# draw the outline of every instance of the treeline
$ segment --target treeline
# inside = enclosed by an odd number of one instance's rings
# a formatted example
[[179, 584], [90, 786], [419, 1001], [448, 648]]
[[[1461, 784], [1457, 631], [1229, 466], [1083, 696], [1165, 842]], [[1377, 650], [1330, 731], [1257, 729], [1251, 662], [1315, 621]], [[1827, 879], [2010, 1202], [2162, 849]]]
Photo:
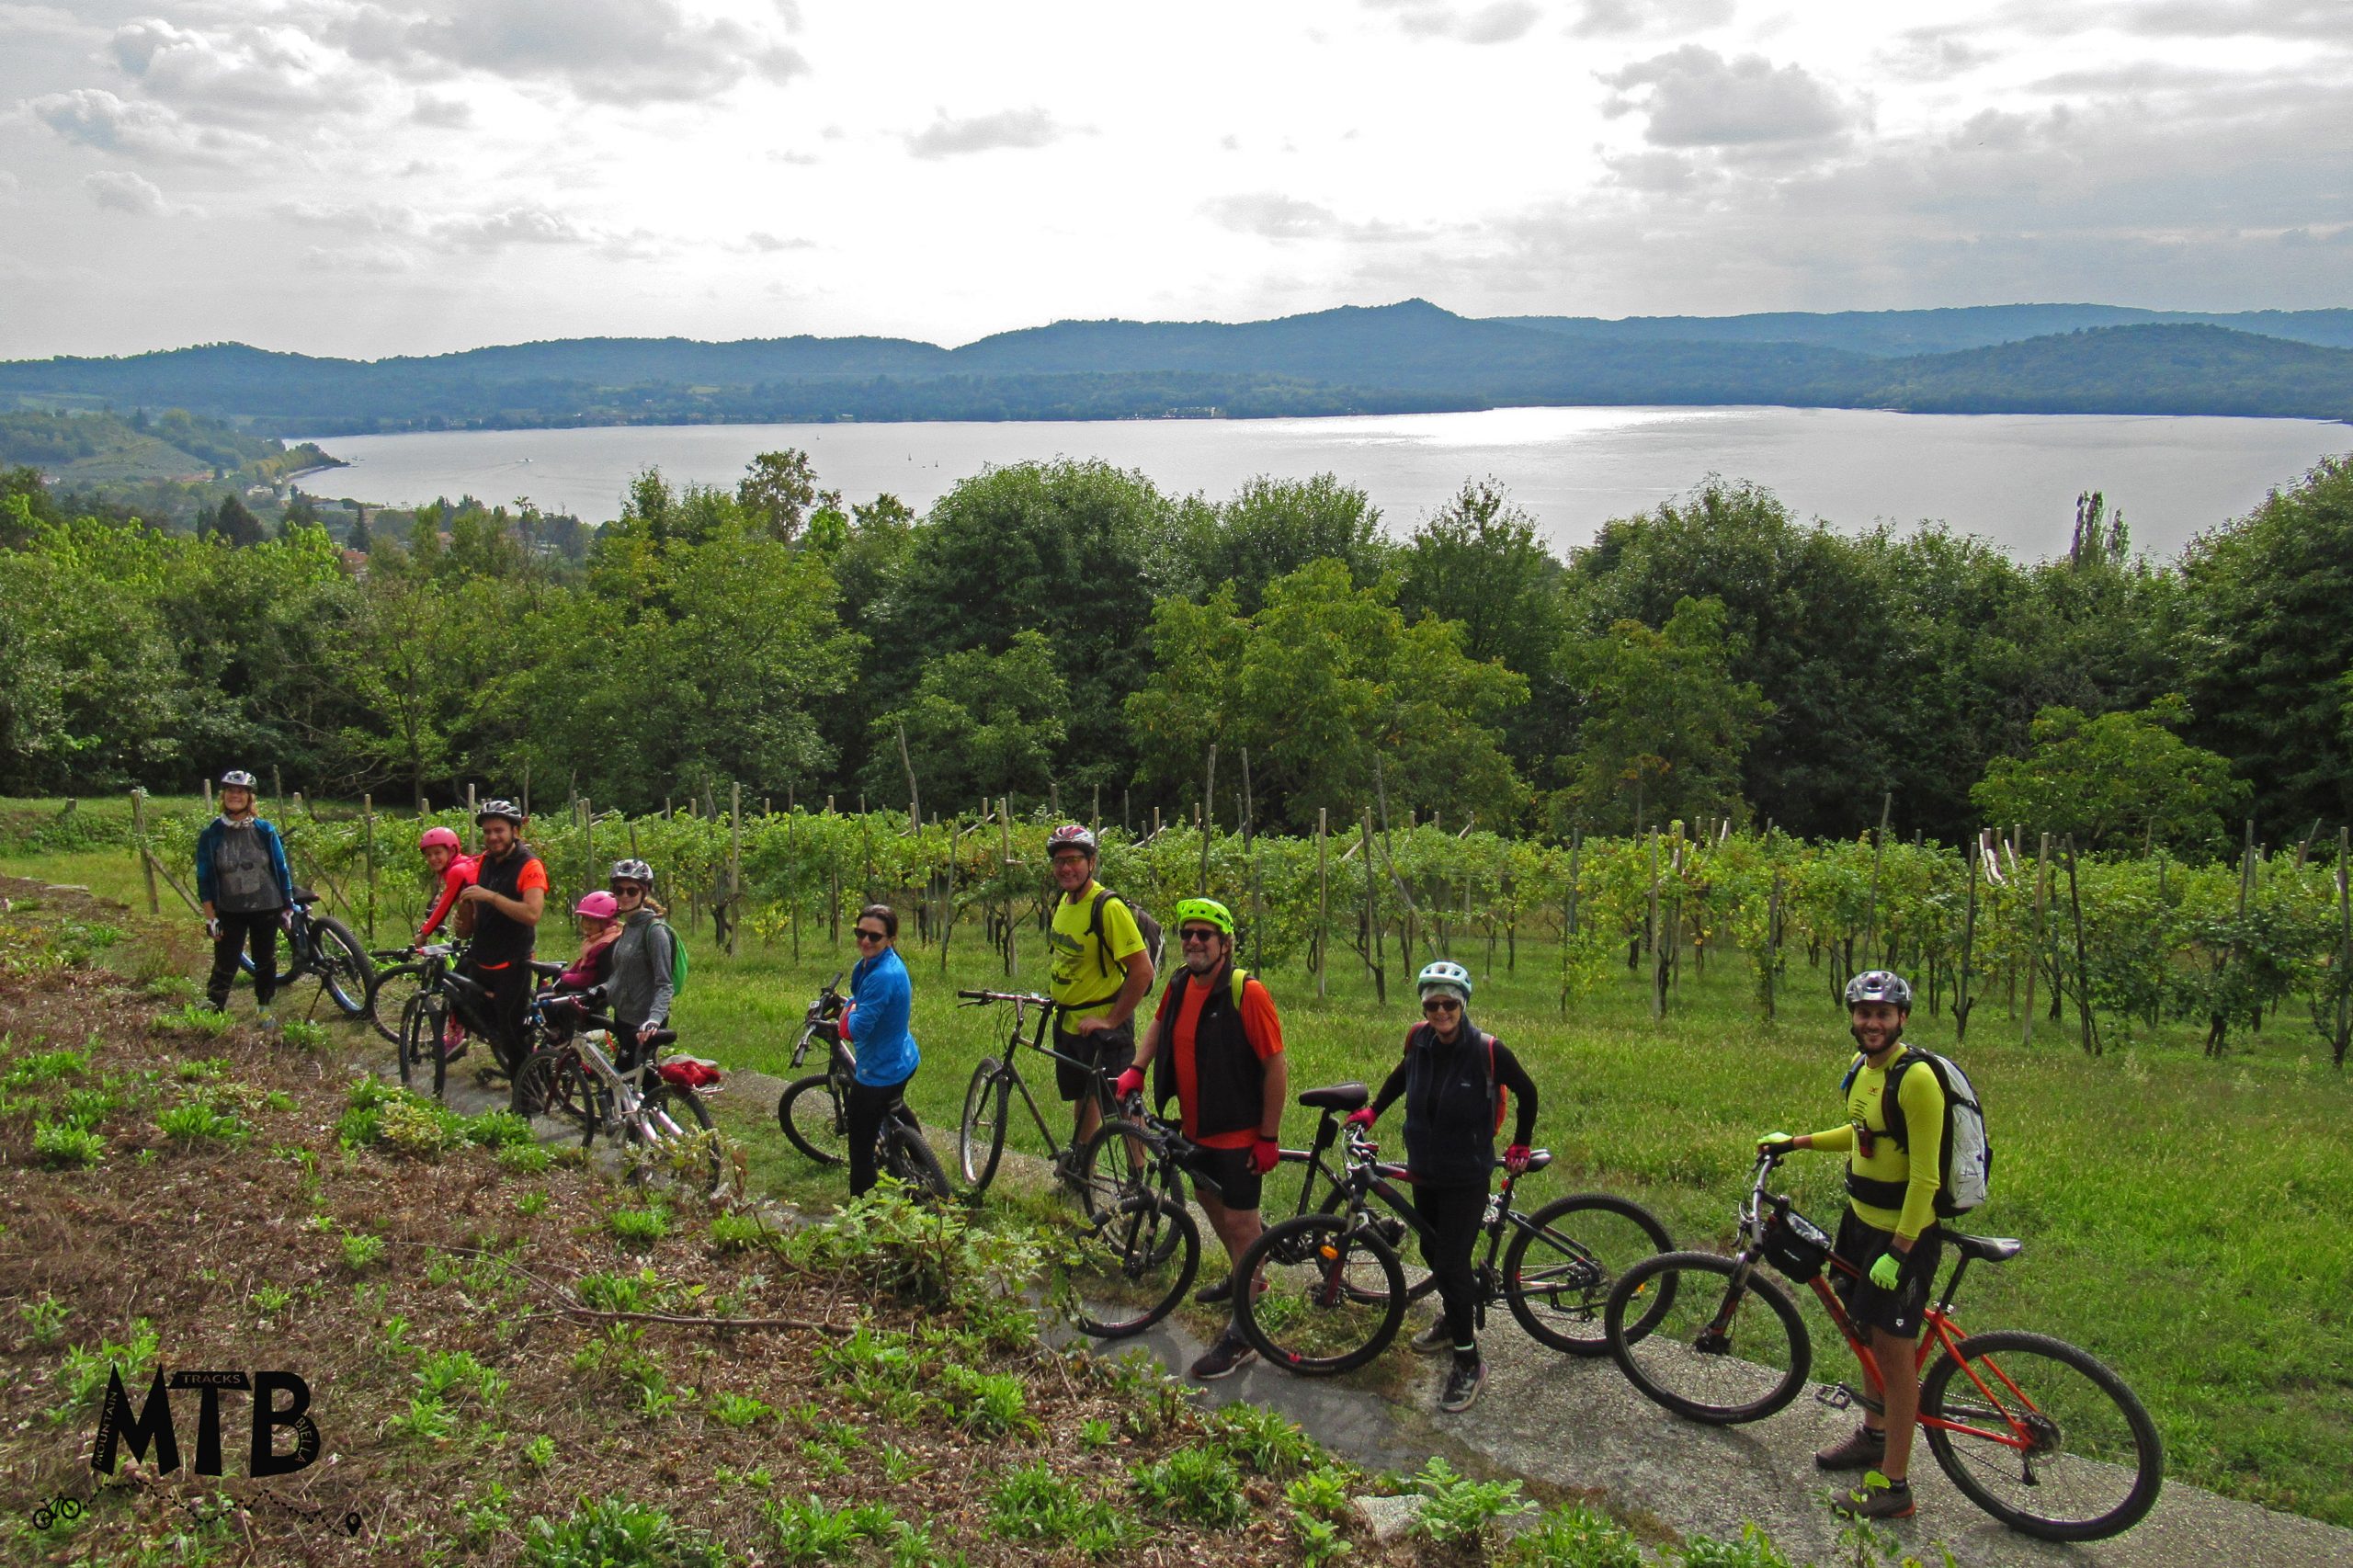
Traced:
[[965, 479], [919, 518], [891, 496], [846, 505], [792, 452], [764, 455], [733, 491], [673, 486], [649, 471], [574, 563], [535, 515], [428, 507], [403, 533], [374, 528], [361, 566], [314, 524], [242, 549], [58, 510], [38, 485], [0, 485], [0, 759], [14, 792], [185, 788], [231, 764], [269, 770], [315, 795], [462, 801], [467, 784], [631, 811], [727, 792], [959, 809], [998, 795], [1143, 820], [1151, 811], [1297, 829], [1372, 806], [1512, 833], [1608, 832], [1728, 818], [1835, 839], [1880, 824], [1957, 844], [1988, 822], [2074, 834], [2083, 847], [2222, 851], [2245, 830], [2279, 844], [2353, 815], [2353, 464], [2331, 462], [2166, 563], [2134, 556], [2123, 524], [2087, 496], [2065, 556], [2029, 565], [1941, 528], [1847, 536], [1795, 518], [1767, 492], [1715, 481], [1558, 559], [1499, 486], [1474, 483], [1407, 537], [1391, 539], [1364, 494], [1335, 478], [1254, 482], [1223, 501], [1165, 495], [1141, 476], [1097, 463], [1020, 464]]

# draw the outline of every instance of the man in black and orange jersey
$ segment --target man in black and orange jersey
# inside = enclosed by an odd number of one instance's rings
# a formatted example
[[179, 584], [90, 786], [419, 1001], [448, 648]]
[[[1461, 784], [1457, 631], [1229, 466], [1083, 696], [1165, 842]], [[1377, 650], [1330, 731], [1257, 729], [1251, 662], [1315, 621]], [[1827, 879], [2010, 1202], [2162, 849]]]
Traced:
[[483, 843], [474, 882], [459, 892], [460, 926], [472, 939], [460, 972], [485, 987], [491, 1001], [491, 1048], [501, 1070], [511, 1075], [518, 1062], [525, 1015], [532, 990], [530, 960], [550, 881], [545, 867], [521, 837], [525, 819], [518, 808], [505, 800], [491, 800], [479, 808], [476, 820]]
[[[1232, 1260], [1237, 1261], [1259, 1234], [1262, 1179], [1279, 1163], [1279, 1137], [1289, 1082], [1280, 1026], [1271, 997], [1262, 983], [1233, 966], [1233, 921], [1226, 906], [1211, 899], [1180, 900], [1176, 910], [1183, 964], [1166, 987], [1132, 1065], [1117, 1081], [1116, 1093], [1122, 1101], [1143, 1087], [1145, 1068], [1154, 1067], [1154, 1104], [1177, 1099], [1184, 1136], [1198, 1149], [1189, 1165], [1197, 1178], [1195, 1197]], [[1203, 1380], [1224, 1377], [1256, 1355], [1231, 1324], [1222, 1338], [1192, 1364], [1189, 1375]], [[1197, 1299], [1210, 1304], [1231, 1301], [1237, 1283], [1230, 1272], [1225, 1281], [1203, 1290]]]

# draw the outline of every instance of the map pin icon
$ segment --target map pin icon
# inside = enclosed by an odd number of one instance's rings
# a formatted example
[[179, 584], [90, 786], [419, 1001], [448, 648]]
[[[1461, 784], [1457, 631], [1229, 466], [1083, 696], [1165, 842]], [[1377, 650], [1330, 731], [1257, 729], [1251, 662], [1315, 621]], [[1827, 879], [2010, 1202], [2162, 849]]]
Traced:
[[347, 1511], [343, 1517], [342, 1522], [347, 1531], [347, 1536], [356, 1536], [363, 1522], [360, 1515], [357, 1510]]

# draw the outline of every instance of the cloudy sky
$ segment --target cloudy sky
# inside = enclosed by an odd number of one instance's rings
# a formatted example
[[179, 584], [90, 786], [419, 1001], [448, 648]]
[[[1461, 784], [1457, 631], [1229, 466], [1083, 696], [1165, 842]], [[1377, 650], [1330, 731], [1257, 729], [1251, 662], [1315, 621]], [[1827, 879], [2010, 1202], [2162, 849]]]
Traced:
[[125, 352], [217, 340], [369, 358], [574, 335], [892, 334], [949, 343], [1063, 317], [1245, 318], [1421, 295], [1464, 313], [1691, 313], [2075, 300], [2205, 310], [2353, 305], [2353, 5], [2345, 0], [1998, 0], [1854, 5], [1824, 0], [1314, 0], [1174, 6], [805, 0], [0, 0], [0, 356]]

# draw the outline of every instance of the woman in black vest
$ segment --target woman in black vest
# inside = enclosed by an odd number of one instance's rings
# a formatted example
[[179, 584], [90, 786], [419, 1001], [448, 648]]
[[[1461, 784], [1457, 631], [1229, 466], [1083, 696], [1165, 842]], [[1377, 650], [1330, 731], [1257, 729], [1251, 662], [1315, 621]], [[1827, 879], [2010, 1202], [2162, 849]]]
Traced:
[[1484, 1371], [1475, 1337], [1476, 1277], [1471, 1259], [1483, 1222], [1500, 1113], [1497, 1093], [1506, 1089], [1517, 1100], [1516, 1131], [1502, 1162], [1516, 1173], [1526, 1168], [1538, 1103], [1536, 1087], [1510, 1051], [1472, 1026], [1466, 1013], [1472, 979], [1461, 965], [1439, 960], [1423, 969], [1417, 982], [1427, 1020], [1408, 1033], [1402, 1058], [1370, 1105], [1348, 1119], [1366, 1127], [1401, 1096], [1406, 1103], [1404, 1140], [1415, 1205], [1431, 1230], [1423, 1248], [1444, 1305], [1440, 1319], [1411, 1343], [1425, 1353], [1451, 1346], [1454, 1359], [1441, 1390], [1440, 1408], [1451, 1412], [1469, 1408], [1483, 1386]]

